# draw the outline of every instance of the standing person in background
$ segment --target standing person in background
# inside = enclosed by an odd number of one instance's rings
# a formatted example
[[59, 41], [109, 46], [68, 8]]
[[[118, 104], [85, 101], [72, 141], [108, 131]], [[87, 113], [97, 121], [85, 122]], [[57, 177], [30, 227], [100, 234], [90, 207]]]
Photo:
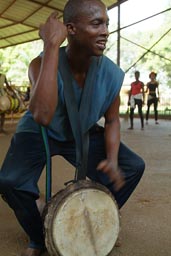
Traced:
[[134, 128], [133, 121], [134, 115], [134, 111], [136, 107], [136, 104], [138, 107], [138, 111], [141, 122], [141, 128], [143, 131], [144, 127], [144, 118], [143, 114], [142, 109], [144, 102], [144, 83], [139, 80], [140, 74], [140, 72], [139, 71], [135, 71], [135, 81], [131, 83], [131, 88], [129, 94], [128, 104], [130, 107], [130, 126], [128, 129], [132, 130]]
[[146, 91], [148, 94], [147, 105], [146, 120], [146, 124], [148, 124], [149, 115], [150, 109], [150, 107], [153, 103], [154, 107], [154, 113], [155, 123], [158, 124], [158, 112], [157, 107], [158, 109], [159, 95], [159, 84], [156, 80], [157, 73], [153, 72], [152, 71], [149, 75], [150, 80], [147, 84], [147, 88]]

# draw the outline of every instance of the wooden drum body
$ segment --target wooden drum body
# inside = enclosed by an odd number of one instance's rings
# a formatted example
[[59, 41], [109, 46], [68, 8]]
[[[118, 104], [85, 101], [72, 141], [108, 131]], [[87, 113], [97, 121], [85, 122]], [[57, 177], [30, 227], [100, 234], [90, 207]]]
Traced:
[[108, 189], [100, 184], [87, 180], [83, 180], [69, 185], [63, 190], [59, 191], [50, 201], [46, 206], [43, 214], [44, 218], [45, 241], [48, 252], [52, 256], [104, 256], [108, 255], [114, 246], [118, 236], [120, 227], [119, 218], [119, 213], [116, 202]]

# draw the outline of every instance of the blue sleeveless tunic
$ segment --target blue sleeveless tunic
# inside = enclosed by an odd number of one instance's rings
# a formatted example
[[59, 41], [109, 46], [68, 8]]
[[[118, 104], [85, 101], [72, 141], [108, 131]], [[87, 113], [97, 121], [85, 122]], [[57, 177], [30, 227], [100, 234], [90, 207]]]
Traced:
[[[85, 82], [86, 86], [82, 89], [79, 88], [76, 81], [72, 77], [72, 84], [77, 102], [81, 118], [81, 124], [83, 128], [83, 132], [85, 132], [91, 128], [105, 113], [111, 104], [118, 95], [122, 85], [124, 77], [124, 72], [114, 63], [110, 59], [103, 55], [97, 63], [96, 75], [94, 73], [95, 79], [93, 84]], [[58, 83], [58, 92], [59, 96], [55, 114], [48, 128], [48, 135], [53, 138], [62, 141], [73, 140], [73, 136], [66, 108], [63, 86], [63, 81], [59, 70], [57, 75]], [[40, 133], [40, 126], [34, 120], [32, 115], [29, 109], [21, 119], [18, 124], [16, 132], [27, 132]], [[66, 47], [61, 47], [59, 51], [64, 51]]]

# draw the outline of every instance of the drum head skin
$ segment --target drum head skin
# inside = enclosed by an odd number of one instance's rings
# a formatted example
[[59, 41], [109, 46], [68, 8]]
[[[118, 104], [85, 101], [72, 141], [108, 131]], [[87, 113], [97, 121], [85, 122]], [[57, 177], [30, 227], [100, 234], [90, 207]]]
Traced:
[[0, 97], [0, 112], [4, 112], [8, 110], [9, 110], [11, 105], [9, 97], [5, 95], [1, 96]]
[[47, 205], [44, 223], [45, 229], [45, 240], [47, 249], [50, 255], [55, 256], [59, 255], [62, 256], [104, 256], [108, 255], [114, 246], [118, 236], [120, 227], [119, 218], [119, 213], [116, 202], [110, 192], [102, 185], [89, 181], [84, 180], [70, 185], [55, 195]]
[[0, 96], [0, 112], [9, 112], [14, 111], [12, 112], [18, 111], [18, 109], [20, 105], [20, 103], [18, 99], [10, 96], [8, 95], [2, 95], [4, 96]]

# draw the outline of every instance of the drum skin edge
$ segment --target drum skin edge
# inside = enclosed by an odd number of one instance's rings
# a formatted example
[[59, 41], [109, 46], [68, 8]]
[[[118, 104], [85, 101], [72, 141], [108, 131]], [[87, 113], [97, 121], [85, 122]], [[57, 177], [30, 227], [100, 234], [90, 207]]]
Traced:
[[[83, 256], [87, 255], [96, 256], [106, 256], [110, 253], [114, 246], [118, 236], [120, 229], [120, 217], [119, 212], [116, 201], [110, 191], [105, 187], [99, 183], [88, 180], [82, 180], [75, 183], [69, 185], [65, 188], [56, 193], [47, 204], [44, 209], [42, 216], [44, 222], [45, 242], [48, 251], [51, 256], [78, 256], [76, 255]], [[96, 242], [92, 240], [96, 240], [96, 234], [94, 238], [93, 236], [91, 230], [91, 220], [90, 222], [86, 212], [86, 219], [85, 216], [86, 228], [86, 233], [89, 229], [89, 236], [90, 246], [87, 246], [92, 252], [88, 254], [85, 253], [85, 250], [83, 250], [83, 255], [79, 252], [78, 254], [74, 252], [70, 254], [69, 252], [63, 254], [63, 249], [60, 249], [61, 243], [59, 247], [57, 240], [58, 241], [54, 235], [53, 231], [56, 226], [56, 219], [58, 219], [60, 215], [65, 217], [65, 214], [61, 213], [61, 209], [64, 209], [67, 200], [71, 201], [73, 196], [79, 196], [83, 193], [92, 193], [92, 191], [97, 192], [102, 194], [102, 196], [104, 192], [108, 202], [108, 195], [109, 197], [109, 201], [113, 201], [112, 202], [114, 208], [106, 212], [109, 213], [114, 210], [115, 220], [116, 223], [115, 228], [115, 232], [113, 240], [108, 244], [110, 244], [109, 248], [106, 248], [106, 252], [99, 252], [98, 246], [95, 246]], [[69, 227], [64, 223], [68, 220], [69, 219], [63, 220], [63, 222], [65, 227], [63, 228]], [[84, 229], [82, 233], [78, 230], [83, 236], [85, 231]], [[98, 220], [98, 216], [95, 216], [95, 222], [97, 218]], [[74, 229], [77, 229], [79, 227], [74, 226]], [[71, 235], [71, 232], [68, 232], [68, 236]], [[93, 215], [90, 211], [91, 219]], [[83, 220], [81, 220], [81, 228]], [[74, 224], [71, 223], [72, 228]], [[78, 238], [79, 240], [80, 235], [79, 233]], [[59, 233], [64, 233], [63, 231]], [[97, 232], [98, 236], [100, 234]], [[79, 201], [81, 200], [76, 199]], [[105, 231], [105, 225], [104, 228]], [[72, 251], [72, 245], [71, 248]], [[73, 221], [74, 223], [74, 218]], [[94, 220], [93, 223], [94, 224]]]

